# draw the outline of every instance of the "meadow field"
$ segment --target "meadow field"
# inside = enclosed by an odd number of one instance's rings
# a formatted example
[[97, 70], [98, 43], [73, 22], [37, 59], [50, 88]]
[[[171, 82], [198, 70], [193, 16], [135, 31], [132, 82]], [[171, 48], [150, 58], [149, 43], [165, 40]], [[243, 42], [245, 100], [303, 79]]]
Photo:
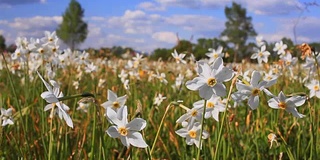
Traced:
[[[301, 45], [299, 57], [293, 57], [283, 44], [279, 44], [275, 51], [266, 51], [263, 42], [259, 42], [257, 53], [253, 53], [251, 59], [257, 59], [256, 63], [223, 63], [224, 55], [222, 49], [208, 51], [208, 59], [196, 61], [191, 54], [173, 53], [170, 61], [152, 61], [138, 53], [124, 59], [111, 57], [107, 58], [95, 58], [85, 51], [60, 50], [54, 33], [46, 33], [42, 39], [16, 38], [17, 50], [13, 53], [3, 52], [0, 59], [0, 106], [1, 110], [0, 123], [0, 159], [165, 159], [315, 159], [320, 155], [319, 101], [320, 95], [319, 81], [320, 77], [319, 66], [320, 59], [319, 52], [312, 50], [307, 44]], [[278, 56], [278, 61], [268, 62], [270, 54]]]

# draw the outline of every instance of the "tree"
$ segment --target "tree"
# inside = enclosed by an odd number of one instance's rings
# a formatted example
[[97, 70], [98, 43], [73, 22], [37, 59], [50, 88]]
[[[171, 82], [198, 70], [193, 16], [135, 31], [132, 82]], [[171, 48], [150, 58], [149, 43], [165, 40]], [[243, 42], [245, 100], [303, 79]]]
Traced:
[[237, 61], [238, 55], [236, 54], [240, 53], [243, 54], [238, 56], [242, 58], [248, 54], [248, 46], [246, 45], [246, 41], [247, 41], [249, 37], [255, 36], [257, 35], [255, 31], [251, 22], [252, 18], [251, 17], [247, 17], [246, 13], [246, 9], [241, 7], [242, 6], [238, 4], [234, 2], [233, 2], [231, 7], [225, 7], [225, 14], [227, 18], [227, 22], [225, 24], [225, 29], [221, 34], [221, 38], [225, 37], [226, 39], [225, 41], [234, 48], [233, 59], [235, 61]]
[[5, 50], [6, 48], [5, 39], [3, 35], [0, 35], [0, 50], [1, 52]]
[[75, 0], [71, 0], [68, 7], [63, 15], [63, 20], [56, 31], [58, 37], [73, 50], [75, 49], [77, 45], [83, 42], [86, 38], [88, 33], [87, 24], [87, 23], [82, 20], [82, 19], [84, 15], [84, 10], [79, 3]]

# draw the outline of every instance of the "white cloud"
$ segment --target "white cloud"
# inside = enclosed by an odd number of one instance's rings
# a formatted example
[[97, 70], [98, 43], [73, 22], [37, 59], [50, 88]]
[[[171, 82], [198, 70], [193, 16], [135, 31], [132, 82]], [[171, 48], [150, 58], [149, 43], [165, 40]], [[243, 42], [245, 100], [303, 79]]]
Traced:
[[139, 4], [138, 4], [137, 8], [138, 8], [149, 11], [164, 11], [166, 8], [162, 5], [150, 2], [143, 2]]
[[257, 1], [247, 0], [243, 0], [242, 4], [245, 6], [242, 6], [248, 9], [248, 10], [258, 15], [283, 15], [298, 11], [298, 6], [301, 6], [301, 3], [299, 1], [295, 0], [287, 0], [283, 1], [275, 0], [261, 0]]
[[172, 32], [168, 32], [164, 31], [162, 32], [157, 32], [153, 34], [152, 33], [152, 38], [158, 41], [163, 42], [174, 44], [177, 42], [177, 35], [174, 33]]

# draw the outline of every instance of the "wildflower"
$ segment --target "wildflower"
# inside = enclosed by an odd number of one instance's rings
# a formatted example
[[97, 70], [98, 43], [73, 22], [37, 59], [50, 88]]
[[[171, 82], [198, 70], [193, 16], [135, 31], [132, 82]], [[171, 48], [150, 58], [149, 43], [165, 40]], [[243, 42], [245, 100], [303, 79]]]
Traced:
[[221, 97], [220, 97], [213, 95], [208, 101], [207, 99], [206, 106], [205, 118], [209, 118], [211, 117], [213, 118], [217, 121], [219, 121], [219, 113], [225, 111], [225, 104], [222, 102]]
[[12, 60], [18, 60], [20, 62], [25, 62], [27, 60], [27, 56], [28, 50], [25, 49], [20, 47], [17, 47], [17, 49], [15, 51], [11, 56]]
[[313, 79], [312, 81], [311, 79], [311, 82], [305, 85], [310, 91], [310, 93], [309, 97], [311, 98], [315, 96], [318, 98], [320, 98], [320, 87], [319, 80], [317, 80]]
[[236, 97], [240, 98], [237, 100], [241, 100], [248, 99], [248, 104], [250, 108], [254, 110], [255, 109], [258, 107], [259, 103], [259, 96], [261, 91], [263, 91], [268, 94], [270, 94], [268, 90], [265, 88], [268, 83], [268, 82], [262, 80], [261, 82], [261, 74], [257, 71], [253, 71], [252, 74], [250, 84], [244, 84], [240, 82], [238, 82], [236, 83], [236, 87], [238, 91], [233, 94], [235, 95], [231, 97]]
[[57, 39], [58, 41], [58, 38], [55, 31], [51, 33], [49, 31], [45, 31], [45, 33], [44, 31], [45, 37], [41, 38], [41, 42], [46, 43], [50, 43], [48, 44], [54, 43]]
[[162, 101], [166, 99], [166, 97], [163, 97], [162, 94], [159, 93], [158, 96], [155, 97], [154, 102], [153, 104], [157, 106], [159, 106], [162, 102]]
[[76, 110], [80, 110], [86, 113], [87, 112], [89, 107], [89, 103], [79, 102], [78, 105], [79, 105], [76, 109]]
[[121, 80], [121, 82], [123, 82], [127, 79], [128, 75], [125, 71], [125, 70], [122, 69], [120, 74], [118, 76]]
[[125, 103], [127, 99], [127, 96], [126, 95], [119, 97], [112, 91], [110, 90], [108, 90], [108, 101], [105, 102], [100, 105], [106, 109], [108, 108], [112, 108], [115, 111], [117, 112], [119, 108], [121, 108]]
[[178, 62], [178, 65], [181, 61], [181, 63], [186, 64], [186, 61], [182, 59], [184, 58], [186, 54], [178, 54], [176, 50], [175, 49], [173, 53], [171, 53], [177, 64]]
[[211, 48], [208, 50], [211, 52], [206, 53], [206, 57], [207, 56], [210, 58], [208, 63], [210, 64], [214, 62], [218, 57], [223, 57], [224, 53], [222, 53], [223, 47], [219, 46], [216, 50]]
[[129, 80], [127, 78], [123, 83], [123, 85], [125, 89], [125, 90], [129, 90], [130, 89]]
[[56, 81], [50, 80], [50, 83], [51, 85], [48, 84], [39, 73], [38, 71], [37, 73], [38, 75], [44, 84], [48, 91], [43, 92], [41, 95], [41, 97], [49, 103], [49, 104], [45, 106], [44, 111], [50, 110], [52, 111], [50, 115], [52, 118], [54, 112], [57, 113], [60, 119], [64, 119], [66, 121], [67, 125], [73, 128], [73, 123], [70, 117], [66, 112], [69, 108], [68, 106], [58, 100], [58, 98], [62, 98], [63, 97], [63, 93], [61, 92], [60, 91], [58, 83]]
[[191, 90], [199, 90], [200, 97], [206, 99], [210, 99], [213, 94], [217, 95], [218, 96], [225, 96], [226, 94], [226, 88], [224, 84], [222, 82], [230, 81], [233, 76], [233, 71], [227, 67], [223, 66], [223, 61], [221, 57], [218, 57], [215, 62], [210, 66], [206, 63], [198, 63], [198, 72], [199, 76], [194, 78], [195, 79], [186, 82], [186, 87]]
[[270, 54], [270, 52], [268, 51], [266, 51], [266, 46], [264, 45], [262, 46], [261, 47], [260, 51], [259, 51], [256, 53], [252, 54], [251, 59], [257, 59], [259, 64], [261, 64], [263, 60], [266, 64], [268, 61], [268, 57]]
[[257, 46], [260, 47], [263, 45], [265, 45], [265, 42], [263, 41], [263, 37], [260, 35], [255, 38], [256, 40]]
[[285, 53], [285, 49], [287, 49], [287, 45], [282, 43], [284, 42], [282, 41], [275, 43], [275, 48], [274, 46], [273, 51], [277, 52], [278, 56], [279, 54], [281, 58], [284, 54], [285, 56], [286, 51]]
[[188, 109], [186, 113], [179, 118], [177, 119], [176, 123], [181, 123], [188, 120], [191, 124], [192, 123], [196, 120], [199, 121], [201, 121], [203, 113], [204, 104], [204, 100], [199, 100], [201, 101], [198, 101], [194, 103], [193, 102], [193, 107], [192, 109]]
[[111, 123], [116, 124], [110, 127], [109, 127], [107, 131], [106, 131], [109, 136], [113, 138], [120, 138], [122, 144], [129, 148], [131, 144], [132, 145], [136, 147], [142, 148], [146, 148], [148, 146], [144, 140], [143, 139], [142, 135], [137, 131], [140, 131], [146, 127], [146, 122], [144, 119], [140, 118], [135, 118], [130, 122], [128, 124], [127, 115], [127, 106], [123, 106], [122, 109], [121, 108], [117, 114], [113, 109], [112, 110], [109, 106], [107, 109], [107, 116]]
[[154, 74], [153, 76], [159, 79], [160, 82], [166, 84], [169, 82], [165, 79], [166, 77], [165, 73], [159, 73], [157, 70], [157, 74]]
[[297, 111], [296, 107], [303, 105], [305, 103], [306, 97], [300, 96], [293, 96], [288, 98], [284, 95], [282, 91], [281, 91], [278, 96], [279, 97], [275, 97], [269, 100], [268, 101], [268, 105], [272, 108], [277, 109], [281, 109], [285, 110], [290, 113], [294, 116], [298, 118], [302, 118], [306, 115], [301, 114]]
[[277, 138], [275, 134], [273, 133], [269, 133], [271, 134], [268, 134], [267, 138], [268, 136], [268, 142], [270, 142], [270, 149], [271, 149], [274, 142], [278, 145], [278, 143], [276, 139]]
[[9, 125], [13, 125], [14, 123], [12, 117], [12, 108], [7, 109], [7, 110], [3, 108], [1, 108], [1, 113], [0, 118], [2, 121], [2, 126], [5, 126], [9, 124]]
[[[187, 126], [176, 131], [177, 132], [175, 133], [184, 138], [186, 138], [186, 141], [187, 145], [191, 145], [195, 144], [198, 148], [201, 148], [200, 144], [201, 124], [198, 122], [194, 122], [196, 123], [189, 123]], [[207, 139], [209, 137], [209, 133], [208, 132], [204, 130], [202, 134], [202, 139]]]

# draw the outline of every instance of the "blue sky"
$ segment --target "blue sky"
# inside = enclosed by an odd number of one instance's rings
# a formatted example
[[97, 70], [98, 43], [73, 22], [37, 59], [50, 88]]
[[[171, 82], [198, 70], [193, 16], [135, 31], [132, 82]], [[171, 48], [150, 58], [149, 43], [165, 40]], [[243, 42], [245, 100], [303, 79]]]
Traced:
[[[89, 25], [89, 32], [88, 37], [85, 42], [81, 44], [81, 48], [94, 47], [92, 48], [109, 47], [115, 45], [132, 47], [137, 50], [149, 52], [157, 48], [171, 48], [177, 43], [177, 34], [180, 39], [185, 39], [189, 40], [192, 36], [195, 43], [198, 38], [209, 38], [218, 37], [223, 30], [226, 19], [224, 13], [224, 8], [231, 5], [233, 1], [227, 0], [153, 0], [149, 1], [143, 0], [97, 0], [93, 1], [85, 0], [79, 0], [79, 2], [85, 10], [85, 20]], [[247, 15], [252, 17], [254, 27], [258, 34], [263, 36], [265, 40], [274, 42], [279, 40], [283, 37], [288, 37], [294, 40], [293, 28], [296, 24], [296, 37], [297, 43], [308, 42], [320, 42], [320, 6], [313, 5], [304, 10], [306, 3], [312, 3], [320, 5], [320, 1], [314, 0], [261, 0], [257, 1], [247, 0], [238, 0], [237, 2], [247, 9]], [[62, 20], [61, 16], [69, 4], [69, 0], [0, 0], [0, 6], [1, 10], [0, 19], [0, 32], [6, 39], [7, 45], [14, 43], [15, 39], [19, 36], [39, 38], [42, 37], [45, 30], [54, 31]]]

